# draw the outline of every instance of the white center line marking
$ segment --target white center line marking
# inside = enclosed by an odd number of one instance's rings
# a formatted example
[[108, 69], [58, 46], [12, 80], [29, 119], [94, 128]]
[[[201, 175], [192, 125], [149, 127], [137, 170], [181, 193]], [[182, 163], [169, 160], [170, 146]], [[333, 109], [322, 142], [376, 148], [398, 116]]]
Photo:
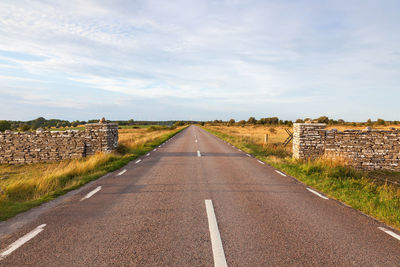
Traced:
[[40, 225], [33, 230], [17, 240], [8, 247], [7, 249], [0, 253], [0, 260], [4, 259], [7, 256], [20, 247], [33, 238], [37, 235], [42, 231], [43, 231], [46, 224], [41, 224], [43, 225]]
[[251, 157], [251, 155], [247, 154], [245, 154], [249, 157]]
[[116, 175], [119, 176], [123, 174], [128, 170], [125, 169], [123, 170]]
[[214, 259], [214, 266], [217, 267], [227, 266], [227, 262], [226, 261], [219, 230], [212, 202], [211, 200], [205, 200], [206, 210], [208, 219], [210, 235], [211, 239], [213, 255]]
[[383, 227], [378, 227], [379, 230], [381, 230], [390, 235], [398, 240], [400, 240], [400, 235], [397, 234]]
[[196, 139], [195, 142], [196, 143], [199, 141]]
[[264, 165], [266, 164], [260, 160], [257, 160], [258, 162]]
[[283, 176], [287, 176], [287, 175], [277, 170], [274, 171]]
[[201, 154], [199, 150], [197, 152], [197, 156], [200, 157], [201, 157]]
[[148, 153], [147, 152], [146, 157], [151, 155], [149, 154], [151, 153]]
[[137, 164], [141, 162], [141, 159], [140, 159], [136, 161], [135, 164]]
[[101, 188], [103, 187], [99, 186], [97, 188], [93, 190], [83, 197], [80, 201], [82, 201], [91, 197], [96, 193], [101, 190]]
[[328, 198], [317, 192], [309, 188], [306, 188], [307, 190], [321, 198], [328, 200], [330, 198]]

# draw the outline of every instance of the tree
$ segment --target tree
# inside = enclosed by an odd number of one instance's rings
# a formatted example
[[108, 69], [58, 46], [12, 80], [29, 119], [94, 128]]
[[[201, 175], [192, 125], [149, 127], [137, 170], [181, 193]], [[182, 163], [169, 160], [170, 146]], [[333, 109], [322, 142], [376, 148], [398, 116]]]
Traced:
[[266, 118], [260, 118], [258, 121], [258, 123], [263, 125], [266, 124]]
[[296, 123], [304, 123], [304, 120], [300, 119], [298, 119], [297, 118]]
[[257, 122], [257, 121], [254, 117], [250, 117], [247, 122], [249, 124], [256, 124]]
[[318, 123], [324, 123], [328, 124], [329, 122], [329, 118], [327, 116], [323, 116], [321, 117], [320, 117], [317, 119]]
[[236, 122], [235, 121], [234, 119], [230, 119], [228, 123], [231, 125], [232, 125]]
[[177, 121], [172, 125], [177, 126], [182, 126], [186, 124], [182, 121]]
[[24, 124], [19, 127], [19, 131], [26, 132], [24, 131], [29, 131], [31, 128], [29, 125], [25, 124]]
[[385, 125], [385, 120], [378, 118], [377, 120], [377, 124], [380, 125]]
[[246, 121], [244, 120], [240, 120], [238, 123], [239, 125], [244, 126], [246, 123]]
[[10, 130], [11, 129], [11, 125], [8, 121], [4, 120], [1, 120], [0, 123], [0, 131]]

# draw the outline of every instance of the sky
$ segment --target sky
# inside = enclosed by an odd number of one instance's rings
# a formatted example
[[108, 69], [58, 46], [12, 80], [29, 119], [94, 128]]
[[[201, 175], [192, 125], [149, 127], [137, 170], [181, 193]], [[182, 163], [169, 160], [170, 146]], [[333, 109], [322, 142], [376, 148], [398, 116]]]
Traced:
[[158, 1], [150, 0], [93, 0], [43, 1], [1, 0], [0, 5], [0, 120], [30, 120], [39, 117], [73, 120], [85, 120], [105, 117], [112, 120], [183, 120], [246, 119], [252, 116], [257, 118], [277, 116], [282, 119], [293, 120], [299, 118], [327, 116], [348, 121], [365, 121], [369, 118], [373, 119], [400, 120], [400, 1], [396, 0], [334, 0], [330, 1], [274, 0], [267, 1], [237, 0]]

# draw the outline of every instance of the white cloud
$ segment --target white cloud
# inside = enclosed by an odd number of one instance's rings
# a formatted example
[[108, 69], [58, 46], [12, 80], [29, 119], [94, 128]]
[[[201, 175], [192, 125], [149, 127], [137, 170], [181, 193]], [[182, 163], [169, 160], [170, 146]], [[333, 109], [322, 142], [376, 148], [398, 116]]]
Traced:
[[[240, 116], [279, 112], [292, 119], [297, 118], [301, 108], [317, 117], [327, 110], [335, 116], [335, 104], [331, 100], [351, 96], [353, 101], [341, 101], [342, 110], [348, 110], [344, 115], [349, 119], [363, 119], [354, 108], [383, 94], [399, 97], [400, 48], [399, 20], [393, 1], [383, 1], [376, 5], [335, 1], [304, 3], [289, 1], [65, 1], [46, 2], [37, 1], [1, 1], [0, 9], [0, 67], [10, 72], [0, 76], [0, 84], [10, 89], [14, 86], [14, 95], [23, 97], [25, 91], [21, 87], [28, 87], [33, 83], [42, 89], [41, 99], [62, 101], [65, 107], [89, 109], [93, 103], [79, 104], [83, 89], [91, 93], [94, 87], [101, 92], [107, 91], [119, 98], [121, 93], [129, 99], [137, 97], [146, 101], [161, 101], [166, 109], [186, 107], [182, 101], [189, 101], [198, 114], [204, 106], [203, 119], [210, 119], [214, 111], [226, 110], [226, 115], [240, 110]], [[399, 109], [388, 105], [383, 113], [388, 117]], [[43, 89], [32, 76], [50, 84]], [[372, 117], [378, 113], [365, 107], [366, 116]], [[138, 112], [125, 103], [117, 102], [131, 112]], [[96, 98], [97, 102], [110, 101], [108, 93], [106, 99]], [[42, 101], [44, 111], [51, 101]], [[68, 86], [69, 98], [62, 99]], [[159, 113], [154, 113], [154, 118], [158, 120]], [[162, 118], [167, 120], [168, 114], [164, 113]]]

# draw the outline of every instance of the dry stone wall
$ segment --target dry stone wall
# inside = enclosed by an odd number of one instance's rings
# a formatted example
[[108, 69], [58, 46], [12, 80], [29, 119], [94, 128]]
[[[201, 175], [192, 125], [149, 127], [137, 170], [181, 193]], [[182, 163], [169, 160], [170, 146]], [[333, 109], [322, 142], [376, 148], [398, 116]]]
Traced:
[[110, 152], [118, 147], [118, 125], [110, 123], [97, 123], [95, 124], [87, 124], [85, 131], [47, 131], [25, 132], [16, 132], [6, 131], [3, 133], [0, 132], [0, 164], [15, 164], [45, 162], [53, 162], [68, 159], [73, 159], [80, 158], [100, 152]]
[[369, 128], [362, 131], [358, 130], [346, 130], [342, 132], [334, 130], [325, 130], [326, 124], [308, 123], [294, 123], [293, 150], [293, 157], [301, 159], [313, 159], [321, 157], [329, 158], [333, 159], [338, 158], [345, 159], [348, 163], [357, 168], [365, 170], [385, 170], [400, 171], [400, 129], [384, 130], [373, 130]]

